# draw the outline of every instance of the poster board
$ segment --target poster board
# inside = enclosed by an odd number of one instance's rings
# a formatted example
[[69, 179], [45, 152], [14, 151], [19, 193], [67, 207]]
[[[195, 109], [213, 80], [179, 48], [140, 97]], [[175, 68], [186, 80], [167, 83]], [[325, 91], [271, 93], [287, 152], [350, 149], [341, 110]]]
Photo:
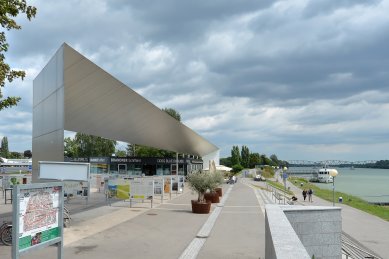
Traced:
[[135, 199], [144, 199], [153, 198], [154, 196], [154, 179], [152, 178], [136, 178], [131, 180], [130, 181], [130, 198]]
[[49, 179], [65, 181], [65, 180], [72, 181], [82, 181], [89, 182], [90, 168], [90, 163], [86, 163], [60, 162], [44, 161], [39, 161], [39, 179]]
[[44, 248], [57, 243], [58, 254], [58, 258], [62, 259], [63, 241], [63, 186], [62, 182], [53, 182], [51, 183], [43, 183], [20, 185], [14, 186], [13, 193], [13, 229], [12, 238], [13, 242], [12, 251], [12, 259], [18, 259], [20, 254], [27, 253], [34, 250]]
[[163, 195], [164, 191], [164, 178], [162, 177], [158, 177], [154, 178], [154, 194], [157, 195]]

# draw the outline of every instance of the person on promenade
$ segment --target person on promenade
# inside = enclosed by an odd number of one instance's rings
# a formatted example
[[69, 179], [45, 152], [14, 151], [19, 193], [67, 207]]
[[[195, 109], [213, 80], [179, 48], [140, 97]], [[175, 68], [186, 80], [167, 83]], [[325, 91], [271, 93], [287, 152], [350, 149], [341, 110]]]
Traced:
[[308, 191], [308, 198], [309, 202], [313, 202], [312, 199], [313, 190], [310, 188]]
[[307, 191], [305, 188], [302, 193], [304, 201], [306, 200], [307, 192]]

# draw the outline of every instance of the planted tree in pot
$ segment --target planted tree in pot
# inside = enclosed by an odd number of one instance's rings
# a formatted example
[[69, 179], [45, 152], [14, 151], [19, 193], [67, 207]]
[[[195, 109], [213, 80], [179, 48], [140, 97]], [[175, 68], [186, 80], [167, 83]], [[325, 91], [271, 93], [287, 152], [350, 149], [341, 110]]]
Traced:
[[202, 214], [206, 214], [210, 212], [211, 202], [207, 202], [204, 197], [204, 195], [206, 191], [212, 188], [214, 184], [213, 182], [214, 180], [211, 174], [207, 172], [204, 172], [200, 170], [192, 173], [187, 176], [187, 182], [189, 183], [189, 187], [198, 194], [198, 199], [196, 200], [192, 200], [192, 212], [195, 213]]
[[212, 203], [216, 203], [220, 202], [221, 190], [222, 189], [218, 187], [223, 183], [223, 174], [219, 171], [215, 171], [210, 173], [212, 179], [211, 182], [211, 186], [209, 189], [210, 192], [205, 194], [205, 198], [206, 200], [210, 200]]

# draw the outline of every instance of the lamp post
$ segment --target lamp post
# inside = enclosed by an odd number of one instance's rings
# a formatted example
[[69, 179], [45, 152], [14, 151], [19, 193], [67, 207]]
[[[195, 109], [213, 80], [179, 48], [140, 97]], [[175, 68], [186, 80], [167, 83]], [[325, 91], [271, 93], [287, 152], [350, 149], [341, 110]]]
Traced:
[[287, 166], [283, 167], [283, 173], [282, 177], [283, 179], [285, 191], [287, 189], [286, 185], [286, 181], [288, 177], [287, 173], [286, 172], [288, 168], [286, 167]]
[[333, 205], [334, 207], [335, 199], [335, 178], [338, 174], [338, 171], [335, 169], [331, 169], [329, 172], [330, 176], [332, 176], [333, 180]]

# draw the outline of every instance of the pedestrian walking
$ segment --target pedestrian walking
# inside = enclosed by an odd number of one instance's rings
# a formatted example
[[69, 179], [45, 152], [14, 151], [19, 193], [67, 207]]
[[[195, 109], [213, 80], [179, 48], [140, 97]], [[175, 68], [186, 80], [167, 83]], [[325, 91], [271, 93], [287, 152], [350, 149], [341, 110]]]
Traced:
[[312, 198], [313, 190], [310, 188], [308, 191], [308, 198], [309, 202], [313, 202]]
[[306, 201], [307, 194], [307, 190], [305, 188], [302, 193], [304, 201]]

